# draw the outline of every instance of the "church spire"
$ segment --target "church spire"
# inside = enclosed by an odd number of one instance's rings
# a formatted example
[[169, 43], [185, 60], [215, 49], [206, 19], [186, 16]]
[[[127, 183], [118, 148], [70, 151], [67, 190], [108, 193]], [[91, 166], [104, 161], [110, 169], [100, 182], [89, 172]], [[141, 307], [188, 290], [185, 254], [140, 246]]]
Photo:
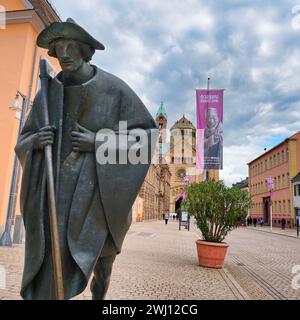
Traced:
[[156, 118], [157, 118], [161, 115], [166, 119], [167, 119], [167, 115], [163, 102], [161, 102], [161, 104], [156, 114]]

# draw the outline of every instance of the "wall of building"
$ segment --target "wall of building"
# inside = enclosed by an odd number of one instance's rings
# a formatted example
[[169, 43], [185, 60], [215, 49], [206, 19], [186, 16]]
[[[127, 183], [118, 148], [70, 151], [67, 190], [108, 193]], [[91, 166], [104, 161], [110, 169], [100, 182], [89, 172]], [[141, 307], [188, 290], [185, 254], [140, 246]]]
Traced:
[[300, 210], [300, 182], [295, 182], [293, 185], [293, 197], [294, 201], [293, 202], [294, 208], [299, 208]]
[[0, 4], [4, 7], [6, 11], [21, 10], [26, 9], [26, 8], [23, 1], [17, 0], [1, 0], [1, 2]]
[[[14, 147], [17, 141], [17, 137], [19, 126], [19, 120], [16, 112], [11, 110], [10, 108], [18, 90], [28, 97], [31, 92], [32, 100], [35, 94], [38, 81], [38, 64], [41, 56], [47, 57], [47, 51], [42, 49], [36, 50], [36, 39], [39, 32], [29, 23], [16, 23], [12, 24], [7, 24], [6, 29], [0, 30], [0, 39], [1, 43], [0, 58], [0, 72], [1, 76], [0, 81], [0, 233], [2, 232], [6, 218], [12, 174], [14, 158]], [[5, 6], [8, 11], [24, 9], [22, 1], [1, 1], [1, 4]], [[54, 67], [59, 71], [60, 69], [59, 65], [55, 59], [48, 57]], [[23, 100], [20, 96], [20, 106]], [[19, 214], [19, 205], [16, 210]]]
[[132, 221], [133, 223], [137, 222], [141, 222], [143, 219], [143, 199], [139, 194], [136, 199], [132, 208]]
[[266, 182], [266, 179], [270, 176], [274, 178], [274, 190], [272, 196], [273, 225], [280, 225], [280, 220], [283, 216], [287, 221], [287, 226], [293, 227], [295, 223], [293, 205], [292, 185], [291, 180], [298, 172], [298, 148], [300, 148], [299, 141], [295, 141], [294, 139], [289, 139], [287, 140], [254, 161], [249, 166], [249, 186], [254, 206], [250, 211], [251, 216], [256, 218], [263, 217], [265, 209], [264, 204], [264, 199], [270, 196]]

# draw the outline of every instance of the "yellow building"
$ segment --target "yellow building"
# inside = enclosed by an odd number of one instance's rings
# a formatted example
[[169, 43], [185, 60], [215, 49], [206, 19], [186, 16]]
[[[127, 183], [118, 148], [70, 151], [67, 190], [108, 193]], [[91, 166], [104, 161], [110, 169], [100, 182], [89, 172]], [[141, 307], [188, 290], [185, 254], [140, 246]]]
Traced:
[[[0, 40], [1, 44], [0, 57], [0, 72], [1, 76], [0, 81], [0, 234], [1, 236], [5, 223], [8, 209], [9, 199], [14, 203], [18, 197], [14, 194], [16, 190], [10, 196], [10, 192], [14, 160], [14, 147], [17, 141], [20, 113], [15, 111], [10, 108], [19, 90], [19, 100], [20, 105], [22, 105], [22, 96], [26, 97], [25, 103], [28, 111], [31, 105], [38, 88], [39, 83], [38, 74], [38, 69], [40, 58], [43, 57], [47, 59], [51, 66], [53, 74], [61, 70], [56, 60], [49, 57], [46, 50], [41, 49], [36, 46], [36, 40], [37, 36], [42, 29], [51, 22], [60, 21], [60, 19], [53, 8], [48, 1], [44, 0], [0, 0], [1, 8], [5, 10], [5, 16], [6, 24], [0, 30]], [[16, 207], [16, 213], [19, 214], [18, 204]]]
[[139, 222], [143, 221], [143, 207], [144, 199], [139, 195], [138, 195], [133, 205], [132, 210], [132, 222]]

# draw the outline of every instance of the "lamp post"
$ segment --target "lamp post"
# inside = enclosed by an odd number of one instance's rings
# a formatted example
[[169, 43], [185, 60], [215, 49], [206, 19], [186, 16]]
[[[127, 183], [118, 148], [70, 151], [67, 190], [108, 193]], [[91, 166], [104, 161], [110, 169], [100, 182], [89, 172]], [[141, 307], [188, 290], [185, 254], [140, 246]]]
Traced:
[[[5, 228], [0, 240], [0, 246], [12, 246], [12, 242], [10, 233], [11, 229], [11, 222], [15, 209], [16, 205], [16, 201], [19, 172], [19, 162], [15, 154], [14, 161], [13, 170], [10, 189], [10, 193], [6, 219]], [[17, 90], [16, 96], [10, 108], [15, 111], [21, 111], [20, 121], [19, 125], [17, 142], [19, 141], [21, 132], [25, 118], [26, 107], [27, 101], [27, 97]], [[20, 109], [19, 99], [20, 95], [22, 98], [22, 105]]]
[[273, 177], [270, 176], [270, 177], [266, 179], [266, 184], [267, 182], [268, 189], [270, 196], [270, 229], [272, 232], [272, 196], [274, 188], [274, 181]]

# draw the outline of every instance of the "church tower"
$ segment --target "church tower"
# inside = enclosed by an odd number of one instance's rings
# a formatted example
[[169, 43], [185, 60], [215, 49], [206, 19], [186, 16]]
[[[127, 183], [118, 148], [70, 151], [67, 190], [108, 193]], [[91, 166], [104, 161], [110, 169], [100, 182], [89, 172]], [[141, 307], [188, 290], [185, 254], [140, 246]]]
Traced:
[[167, 120], [167, 114], [162, 101], [161, 104], [156, 114], [156, 122], [159, 129], [159, 144], [165, 144], [166, 142], [166, 138]]
[[170, 129], [171, 134], [170, 138], [169, 159], [170, 163], [169, 166], [171, 173], [171, 181], [170, 208], [170, 212], [177, 212], [181, 204], [182, 198], [177, 197], [185, 191], [185, 184], [183, 178], [188, 175], [191, 183], [198, 183], [204, 180], [203, 174], [203, 170], [196, 169], [196, 129], [192, 123], [183, 115]]

